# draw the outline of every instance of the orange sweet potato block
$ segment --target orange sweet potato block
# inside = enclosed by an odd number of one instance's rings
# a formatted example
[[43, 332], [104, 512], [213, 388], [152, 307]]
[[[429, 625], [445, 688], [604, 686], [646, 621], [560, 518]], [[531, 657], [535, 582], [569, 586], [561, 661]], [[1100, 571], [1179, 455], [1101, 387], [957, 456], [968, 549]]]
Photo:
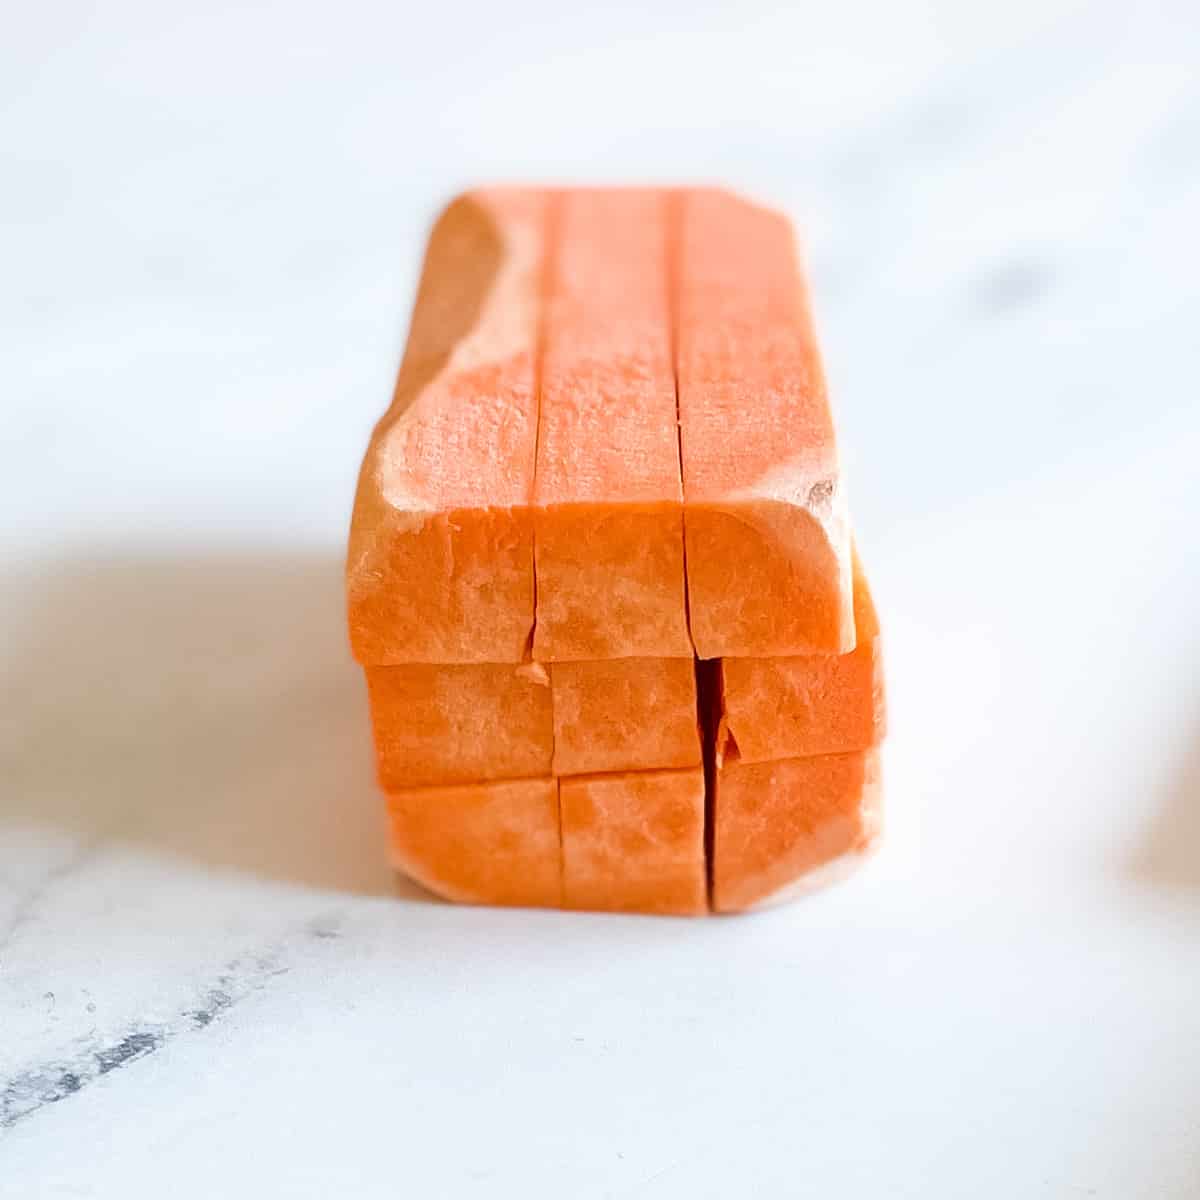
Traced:
[[385, 791], [444, 784], [549, 776], [554, 736], [551, 696], [547, 678], [513, 663], [450, 665], [414, 664], [366, 668], [379, 778]]
[[693, 656], [686, 622], [681, 488], [668, 285], [668, 200], [664, 193], [631, 189], [570, 191], [554, 196], [554, 249], [549, 277], [540, 395], [540, 419], [534, 496], [537, 608], [533, 655], [540, 662], [641, 657]]
[[562, 875], [557, 785], [553, 779], [507, 781], [401, 791], [388, 796], [393, 860], [402, 871], [435, 894], [462, 903], [540, 907], [562, 906]]
[[681, 771], [635, 772], [561, 779], [559, 783], [563, 853], [563, 898], [566, 908], [691, 915], [707, 912], [704, 840], [704, 783], [702, 769]]
[[[782, 217], [718, 191], [485, 189], [454, 201], [434, 228], [393, 403], [375, 431], [359, 479], [347, 567], [351, 644], [366, 672], [396, 864], [435, 893], [463, 902], [688, 914], [745, 909], [812, 886], [869, 849], [878, 833], [878, 742], [883, 732], [878, 623], [862, 571], [855, 571], [829, 402], [790, 228]], [[700, 739], [709, 748], [707, 799]]]
[[722, 661], [725, 726], [743, 763], [866, 750], [882, 741], [885, 725], [884, 683], [878, 619], [864, 572], [856, 557], [854, 565], [854, 611], [858, 642], [853, 652], [843, 655], [822, 654], [781, 658], [729, 658]]
[[677, 294], [677, 367], [691, 634], [701, 658], [788, 656], [813, 652], [848, 653], [855, 645], [851, 592], [850, 532], [825, 381], [789, 222], [781, 216], [721, 191], [697, 190], [681, 193]]
[[432, 231], [408, 341], [391, 406], [376, 428], [363, 463], [354, 507], [347, 565], [349, 623], [352, 648], [360, 662], [377, 665], [411, 662], [520, 662], [525, 653], [534, 618], [533, 525], [530, 509], [537, 440], [536, 365], [546, 244], [546, 198], [543, 192], [498, 188], [464, 194], [447, 208]]
[[693, 660], [674, 658], [658, 659], [632, 658], [597, 662], [559, 662], [549, 668], [553, 706], [553, 772], [558, 775], [698, 766], [702, 761]]
[[879, 755], [875, 749], [851, 753], [757, 763], [728, 760], [716, 771], [713, 843], [713, 909], [719, 912], [735, 912], [778, 900], [826, 884], [851, 867], [872, 848], [879, 834]]

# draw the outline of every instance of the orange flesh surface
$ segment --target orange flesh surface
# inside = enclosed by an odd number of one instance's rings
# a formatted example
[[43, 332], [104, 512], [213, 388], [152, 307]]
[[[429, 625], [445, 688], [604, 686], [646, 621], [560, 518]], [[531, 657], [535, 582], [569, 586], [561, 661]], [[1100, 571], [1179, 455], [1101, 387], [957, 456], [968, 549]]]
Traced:
[[877, 797], [879, 774], [878, 751], [870, 751], [759, 763], [727, 762], [717, 771], [713, 863], [713, 909], [719, 912], [734, 912], [753, 907], [817, 869], [870, 849], [878, 833]]
[[388, 797], [393, 860], [405, 873], [441, 897], [465, 903], [543, 907], [562, 906], [560, 838], [557, 786], [554, 780], [518, 780], [395, 792]]
[[[788, 224], [781, 218], [722, 192], [491, 190], [455, 200], [433, 230], [394, 403], [375, 431], [359, 479], [347, 570], [351, 647], [367, 671], [380, 779], [388, 798], [396, 865], [439, 895], [462, 902], [687, 914], [749, 908], [873, 842], [883, 710], [877, 615], [852, 554], [824, 380]], [[707, 816], [697, 705], [705, 710], [709, 758], [724, 746], [729, 757], [710, 767]]]
[[554, 733], [550, 689], [515, 664], [477, 664], [448, 666], [414, 664], [405, 666], [367, 667], [366, 674], [374, 731], [379, 780], [385, 792], [430, 785], [538, 777], [550, 774]]
[[693, 915], [707, 912], [704, 834], [704, 781], [701, 769], [685, 771], [641, 772], [562, 779], [559, 783], [563, 842], [563, 904], [569, 908]]
[[728, 658], [722, 664], [725, 722], [741, 760], [753, 762], [865, 750], [881, 742], [886, 721], [878, 619], [864, 573], [855, 560], [854, 609], [857, 637], [856, 650], [844, 655], [816, 655], [782, 658]]
[[677, 365], [691, 634], [700, 657], [792, 655], [817, 651], [842, 653], [853, 649], [849, 529], [844, 513], [833, 426], [822, 369], [789, 224], [783, 217], [722, 192], [701, 190], [682, 194], [678, 288]]
[[363, 664], [497, 662], [521, 661], [534, 620], [533, 531], [530, 507], [537, 433], [535, 371], [545, 247], [546, 199], [542, 192], [498, 189], [467, 194], [448, 206], [432, 232], [406, 350], [391, 406], [375, 430], [363, 464], [353, 514], [347, 568], [350, 639], [355, 656]]
[[692, 659], [618, 659], [605, 662], [557, 663], [550, 667], [554, 731], [553, 773], [560, 776], [602, 772], [698, 766], [703, 758], [698, 727], [695, 677]]
[[533, 652], [538, 661], [595, 660], [628, 657], [692, 656], [685, 613], [682, 508], [667, 269], [667, 197], [655, 191], [570, 191], [554, 198], [556, 239], [547, 300], [535, 493], [537, 613]]

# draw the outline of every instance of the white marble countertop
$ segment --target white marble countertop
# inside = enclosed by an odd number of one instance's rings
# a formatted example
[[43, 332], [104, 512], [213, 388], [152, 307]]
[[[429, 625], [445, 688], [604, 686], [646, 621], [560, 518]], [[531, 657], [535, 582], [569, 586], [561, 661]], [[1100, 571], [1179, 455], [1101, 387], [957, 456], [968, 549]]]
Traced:
[[[441, 6], [407, 19], [397, 6], [219, 5], [24, 6], [0, 48], [0, 942], [0, 1197], [464, 1197], [1179, 1198], [1200, 1196], [1200, 237], [1200, 22], [1195, 7], [1021, 3], [986, 6], [625, 7], [584, 17], [563, 5]], [[501, 177], [729, 179], [795, 210], [806, 231], [861, 538], [886, 624], [892, 703], [886, 848], [856, 879], [804, 903], [748, 918], [696, 922], [448, 908], [396, 883], [384, 865], [362, 686], [343, 644], [339, 556], [359, 453], [391, 382], [424, 230], [436, 202], [463, 181]]]

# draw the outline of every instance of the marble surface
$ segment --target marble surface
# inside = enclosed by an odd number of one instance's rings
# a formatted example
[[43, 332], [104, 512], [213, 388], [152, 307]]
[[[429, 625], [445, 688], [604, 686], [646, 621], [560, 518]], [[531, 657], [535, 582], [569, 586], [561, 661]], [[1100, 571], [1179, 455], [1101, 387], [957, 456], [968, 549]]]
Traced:
[[[14, 12], [0, 48], [0, 1013], [0, 1197], [445, 1196], [949, 1198], [1200, 1197], [1200, 288], [1200, 19], [1194, 5], [1032, 4], [790, 6], [447, 6], [50, 4]], [[452, 909], [396, 882], [384, 866], [362, 688], [341, 631], [340, 554], [358, 453], [390, 386], [423, 234], [435, 202], [463, 181], [491, 177], [728, 179], [794, 210], [806, 232], [862, 543], [886, 625], [893, 710], [885, 849], [855, 880], [800, 904], [748, 918], [700, 922]]]

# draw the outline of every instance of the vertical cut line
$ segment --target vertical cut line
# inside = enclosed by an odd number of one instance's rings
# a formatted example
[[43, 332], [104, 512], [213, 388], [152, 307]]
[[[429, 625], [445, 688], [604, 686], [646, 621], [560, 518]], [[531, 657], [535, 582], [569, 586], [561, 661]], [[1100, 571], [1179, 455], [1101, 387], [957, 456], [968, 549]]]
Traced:
[[551, 298], [555, 284], [561, 227], [562, 194], [558, 189], [545, 191], [545, 209], [543, 217], [543, 250], [541, 276], [539, 284], [539, 307], [535, 340], [533, 372], [534, 401], [536, 410], [534, 456], [529, 503], [531, 534], [533, 593], [533, 617], [525, 651], [525, 661], [532, 661], [537, 621], [539, 589], [537, 570], [537, 522], [538, 468], [542, 431], [544, 373]]
[[697, 657], [691, 626], [686, 527], [686, 506], [684, 492], [682, 451], [682, 428], [679, 377], [679, 334], [681, 299], [681, 271], [683, 208], [683, 190], [671, 189], [664, 194], [665, 226], [669, 345], [674, 391], [677, 454], [680, 488], [680, 530], [682, 542], [682, 553], [685, 623], [693, 657]]
[[685, 620], [693, 657], [697, 704], [697, 724], [701, 741], [704, 790], [703, 841], [707, 909], [713, 911], [717, 739], [722, 707], [721, 660], [703, 660], [698, 656], [692, 632], [686, 527], [686, 496], [684, 491], [682, 419], [680, 397], [680, 334], [682, 299], [682, 264], [685, 191], [677, 188], [666, 192], [664, 201], [666, 210], [666, 253], [670, 346], [674, 388], [678, 464], [680, 484], [680, 525], [682, 548]]
[[[542, 430], [544, 372], [551, 300], [555, 286], [561, 237], [563, 196], [559, 189], [546, 191], [546, 208], [544, 218], [544, 248], [540, 286], [540, 304], [535, 349], [534, 378], [536, 413], [534, 464], [531, 487], [530, 509], [534, 612], [526, 652], [526, 659], [532, 663], [537, 622], [539, 589], [537, 567], [537, 522], [538, 470]], [[545, 685], [549, 692], [551, 760], [550, 769], [555, 788], [559, 863], [559, 907], [566, 907], [564, 824], [561, 780], [555, 775], [556, 757], [556, 721], [552, 672], [547, 668]]]
[[695, 658], [695, 669], [697, 704], [697, 718], [701, 736], [704, 785], [704, 844], [707, 904], [710, 912], [714, 910], [713, 901], [717, 772], [717, 738], [723, 712], [723, 692], [722, 659], [704, 660]]

